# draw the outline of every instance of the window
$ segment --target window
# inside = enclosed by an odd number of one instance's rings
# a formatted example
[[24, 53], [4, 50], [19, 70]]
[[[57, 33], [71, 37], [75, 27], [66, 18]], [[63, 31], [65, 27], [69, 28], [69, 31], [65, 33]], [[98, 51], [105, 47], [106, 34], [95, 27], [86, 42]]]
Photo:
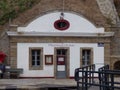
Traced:
[[58, 49], [57, 51], [57, 55], [60, 56], [65, 56], [67, 54], [67, 50], [65, 49]]
[[61, 19], [56, 21], [55, 20], [54, 27], [57, 29], [63, 31], [63, 30], [67, 30], [69, 28], [70, 24], [67, 20]]
[[93, 63], [93, 56], [92, 49], [88, 48], [82, 48], [81, 51], [81, 56], [80, 54], [81, 58], [81, 66], [85, 66], [89, 65]]
[[30, 70], [38, 70], [43, 68], [43, 49], [41, 48], [30, 48], [30, 52], [29, 50], [30, 54], [30, 58], [29, 62], [30, 68], [29, 66]]

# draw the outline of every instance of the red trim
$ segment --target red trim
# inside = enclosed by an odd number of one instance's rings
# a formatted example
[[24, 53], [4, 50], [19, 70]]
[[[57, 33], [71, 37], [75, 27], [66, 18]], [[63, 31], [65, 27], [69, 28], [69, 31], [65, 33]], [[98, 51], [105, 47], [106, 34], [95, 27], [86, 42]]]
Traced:
[[[55, 77], [19, 77], [22, 79], [35, 79], [48, 78], [55, 79]], [[68, 79], [74, 79], [74, 76], [69, 76], [71, 77], [65, 78]], [[99, 77], [95, 77], [93, 78], [97, 78]]]
[[[51, 79], [49, 78], [54, 79], [55, 79], [55, 77], [20, 77], [20, 79], [48, 79], [46, 78]], [[69, 78], [65, 78], [68, 79], [74, 79], [74, 77], [67, 77]]]
[[[54, 22], [54, 27], [59, 30], [63, 31], [69, 28], [70, 24], [67, 20], [64, 19], [60, 19]], [[66, 23], [66, 26], [60, 28], [60, 26], [59, 28], [57, 24], [62, 22]]]
[[70, 79], [74, 79], [74, 77], [69, 77]]
[[[55, 77], [20, 77], [22, 79], [41, 79], [42, 78], [42, 79], [46, 78], [50, 78], [55, 79]], [[69, 77], [65, 79], [74, 79], [74, 75], [73, 77]]]
[[[48, 78], [55, 79], [55, 77], [20, 77], [20, 79], [44, 79]], [[74, 76], [70, 76], [72, 77], [65, 78], [68, 79], [74, 79]], [[97, 78], [99, 77], [95, 77], [93, 78]], [[81, 76], [81, 78], [82, 78], [82, 77]]]
[[19, 77], [22, 79], [35, 79], [46, 78], [52, 78], [52, 79], [56, 77]]

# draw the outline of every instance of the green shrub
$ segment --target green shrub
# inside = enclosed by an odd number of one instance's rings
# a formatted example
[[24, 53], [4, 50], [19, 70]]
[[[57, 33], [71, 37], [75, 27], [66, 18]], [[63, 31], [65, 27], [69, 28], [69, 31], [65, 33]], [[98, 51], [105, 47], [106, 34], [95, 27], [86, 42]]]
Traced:
[[41, 1], [39, 0], [0, 0], [0, 25], [2, 25], [6, 23], [6, 21], [7, 23], [9, 19], [13, 19], [18, 16], [19, 13], [23, 12], [28, 9], [29, 9], [39, 2]]

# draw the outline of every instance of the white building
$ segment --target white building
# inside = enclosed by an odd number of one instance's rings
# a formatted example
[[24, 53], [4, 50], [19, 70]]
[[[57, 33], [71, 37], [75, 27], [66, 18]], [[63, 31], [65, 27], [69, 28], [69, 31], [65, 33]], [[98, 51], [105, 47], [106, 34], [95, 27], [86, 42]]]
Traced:
[[[110, 48], [105, 46], [107, 42], [106, 39], [110, 37], [115, 33], [111, 32], [105, 32], [104, 28], [102, 27], [97, 27], [81, 15], [71, 12], [66, 12], [62, 13], [57, 11], [55, 12], [47, 13], [47, 14], [40, 16], [34, 20], [24, 27], [19, 27], [18, 26], [17, 31], [8, 31], [7, 33], [9, 37], [11, 37], [10, 41], [15, 43], [17, 44], [11, 44], [11, 45], [17, 53], [16, 56], [16, 67], [19, 68], [23, 68], [24, 72], [21, 75], [21, 77], [44, 77], [49, 78], [47, 77], [56, 78], [70, 78], [74, 77], [74, 70], [79, 67], [92, 64], [96, 64], [97, 66], [96, 70], [97, 69], [102, 65], [104, 64], [105, 54], [104, 55], [105, 49], [106, 49]], [[11, 59], [11, 63], [15, 61], [14, 60], [12, 61]], [[15, 45], [16, 48], [14, 48], [14, 45]], [[11, 52], [12, 54], [12, 49]]]

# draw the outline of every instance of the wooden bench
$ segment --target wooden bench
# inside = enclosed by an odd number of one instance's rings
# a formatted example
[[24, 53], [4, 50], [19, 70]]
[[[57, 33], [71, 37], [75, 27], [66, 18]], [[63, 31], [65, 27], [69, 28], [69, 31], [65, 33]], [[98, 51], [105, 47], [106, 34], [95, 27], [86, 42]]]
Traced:
[[8, 68], [10, 69], [6, 69], [5, 71], [8, 75], [9, 73], [9, 78], [19, 78], [20, 74], [21, 74], [23, 73], [23, 69], [21, 68]]

